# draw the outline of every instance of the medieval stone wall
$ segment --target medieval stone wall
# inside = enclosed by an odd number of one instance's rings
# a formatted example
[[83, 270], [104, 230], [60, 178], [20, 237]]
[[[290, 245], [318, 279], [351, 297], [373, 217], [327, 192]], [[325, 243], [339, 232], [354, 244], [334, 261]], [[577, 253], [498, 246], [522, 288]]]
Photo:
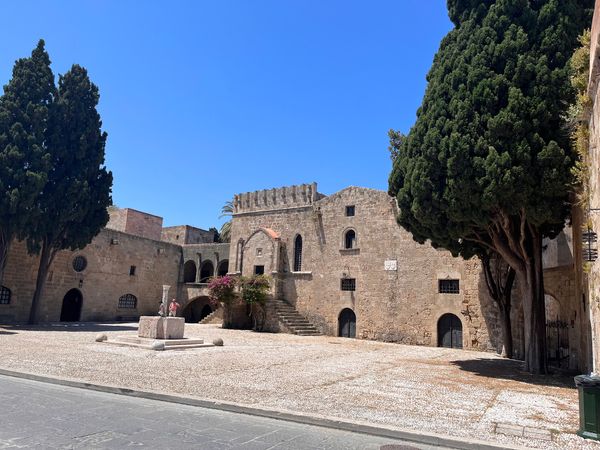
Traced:
[[[338, 318], [342, 310], [349, 307], [356, 315], [356, 336], [363, 338], [423, 345], [437, 345], [437, 324], [441, 316], [447, 313], [455, 314], [463, 324], [463, 347], [484, 350], [498, 350], [498, 339], [489, 335], [487, 326], [497, 312], [487, 297], [478, 262], [454, 258], [447, 252], [416, 243], [409, 234], [396, 224], [396, 202], [383, 191], [355, 187], [350, 187], [328, 197], [322, 197], [307, 205], [268, 210], [240, 209], [233, 215], [230, 260], [236, 269], [246, 275], [253, 273], [255, 266], [260, 265], [282, 283], [277, 292], [327, 334], [338, 335]], [[439, 279], [459, 279], [460, 290], [458, 294], [438, 294]], [[299, 234], [302, 238], [302, 263], [299, 271], [294, 271], [294, 243]], [[355, 248], [345, 249], [345, 234], [352, 229], [356, 235]], [[355, 279], [356, 291], [341, 290], [342, 278]], [[346, 215], [346, 206], [354, 206], [354, 216]], [[280, 247], [279, 255], [272, 253]]]
[[[136, 317], [145, 314], [156, 314], [162, 295], [162, 284], [172, 285], [171, 293], [176, 292], [181, 268], [181, 247], [104, 228], [85, 249], [76, 252], [64, 251], [58, 253], [52, 265], [41, 302], [38, 319], [43, 322], [60, 320], [63, 298], [70, 289], [77, 289], [83, 297], [80, 321], [102, 321]], [[27, 255], [25, 243], [15, 242], [11, 247], [3, 283], [11, 292], [10, 305], [0, 305], [0, 320], [4, 322], [27, 322], [38, 269], [38, 258]], [[133, 294], [137, 299], [137, 307], [133, 309], [118, 308], [119, 298], [126, 294]], [[74, 270], [73, 261], [76, 256], [84, 256], [87, 266], [80, 273]]]
[[112, 229], [133, 235], [155, 240], [161, 240], [161, 235], [163, 219], [161, 217], [146, 213], [130, 208], [109, 208], [109, 221], [105, 228]]
[[215, 237], [214, 232], [209, 231], [187, 225], [180, 225], [182, 226], [163, 227], [161, 233], [161, 240], [167, 242], [180, 245], [190, 244], [213, 243]]

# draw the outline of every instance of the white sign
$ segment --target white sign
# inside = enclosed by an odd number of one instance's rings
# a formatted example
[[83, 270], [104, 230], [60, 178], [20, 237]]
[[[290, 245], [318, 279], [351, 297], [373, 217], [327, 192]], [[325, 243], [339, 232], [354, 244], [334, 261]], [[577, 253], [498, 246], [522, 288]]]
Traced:
[[384, 263], [384, 269], [387, 271], [397, 271], [397, 260], [386, 260]]

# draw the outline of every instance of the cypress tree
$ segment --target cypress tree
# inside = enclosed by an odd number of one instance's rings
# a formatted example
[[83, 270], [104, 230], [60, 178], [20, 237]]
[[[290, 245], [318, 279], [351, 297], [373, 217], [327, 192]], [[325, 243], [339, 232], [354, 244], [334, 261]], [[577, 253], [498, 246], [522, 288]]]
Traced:
[[569, 195], [573, 179], [570, 171], [577, 158], [564, 125], [565, 108], [575, 97], [569, 78], [569, 58], [576, 46], [578, 36], [591, 20], [593, 0], [448, 0], [449, 16], [456, 27], [443, 39], [427, 78], [428, 86], [414, 126], [402, 144], [390, 177], [389, 192], [397, 197], [400, 208], [398, 220], [420, 242], [431, 241], [458, 254], [457, 243], [471, 243], [501, 256], [515, 271], [519, 280], [524, 313], [525, 369], [535, 373], [546, 373], [545, 315], [542, 258], [542, 238], [555, 236], [562, 229], [569, 214]]
[[0, 100], [0, 286], [2, 282], [10, 243], [16, 238], [23, 238], [27, 224], [36, 220], [40, 216], [34, 205], [47, 180], [47, 173], [50, 167], [50, 158], [46, 149], [45, 140], [49, 111], [55, 95], [54, 77], [50, 67], [50, 59], [44, 47], [44, 41], [40, 40], [30, 57], [17, 60], [13, 68], [12, 78], [4, 88], [4, 93]]
[[48, 174], [48, 180], [39, 197], [37, 207], [41, 213], [39, 219], [29, 225], [27, 242], [30, 252], [40, 253], [40, 258], [36, 286], [30, 312], [29, 323], [34, 323], [37, 318], [39, 301], [42, 295], [48, 271], [58, 251], [65, 249], [75, 250], [85, 248], [109, 220], [107, 209], [111, 202], [112, 174], [104, 167], [105, 147], [107, 134], [101, 130], [102, 123], [97, 108], [99, 97], [98, 87], [90, 81], [86, 69], [75, 64], [67, 73], [59, 78], [58, 94], [55, 102], [51, 105], [48, 126], [46, 131], [48, 152], [51, 157], [51, 169]]

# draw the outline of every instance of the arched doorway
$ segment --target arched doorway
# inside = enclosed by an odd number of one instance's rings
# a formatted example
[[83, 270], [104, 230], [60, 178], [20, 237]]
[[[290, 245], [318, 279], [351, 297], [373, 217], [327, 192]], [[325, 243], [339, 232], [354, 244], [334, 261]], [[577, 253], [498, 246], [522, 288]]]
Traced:
[[200, 283], [208, 283], [210, 278], [214, 276], [214, 267], [211, 261], [204, 261], [206, 262], [202, 263], [200, 274]]
[[459, 318], [453, 314], [447, 313], [440, 317], [437, 324], [438, 336], [438, 347], [454, 348], [463, 349], [462, 324]]
[[81, 311], [83, 298], [81, 292], [77, 289], [72, 289], [67, 292], [63, 299], [62, 308], [61, 310], [60, 321], [69, 322], [76, 322], [80, 320]]
[[229, 265], [228, 260], [222, 260], [219, 264], [217, 272], [218, 277], [219, 276], [225, 276], [228, 272], [228, 267]]
[[194, 261], [190, 260], [188, 260], [184, 265], [184, 282], [187, 283], [194, 283], [196, 280], [196, 265]]
[[567, 321], [564, 320], [561, 311], [561, 305], [558, 299], [551, 295], [545, 293], [546, 340], [547, 344], [547, 356], [548, 364], [554, 367], [563, 368], [568, 368], [569, 362], [569, 327]]
[[356, 316], [354, 312], [348, 308], [344, 308], [340, 313], [338, 321], [339, 325], [339, 337], [356, 338]]
[[189, 302], [182, 312], [185, 322], [192, 323], [197, 323], [213, 312], [213, 309], [209, 302], [209, 297], [200, 297], [196, 299]]

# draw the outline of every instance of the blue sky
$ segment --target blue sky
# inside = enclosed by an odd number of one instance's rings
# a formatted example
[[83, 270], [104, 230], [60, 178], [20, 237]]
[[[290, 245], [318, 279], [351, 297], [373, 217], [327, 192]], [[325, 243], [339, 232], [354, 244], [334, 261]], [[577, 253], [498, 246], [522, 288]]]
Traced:
[[168, 1], [99, 0], [55, 1], [11, 0], [2, 3], [3, 24], [0, 28], [0, 83], [7, 84], [15, 59], [29, 54], [39, 38], [45, 39], [55, 74], [64, 73], [74, 62], [86, 67], [101, 93], [100, 111], [108, 136], [106, 164], [114, 173], [113, 202], [121, 207], [131, 207], [163, 216], [165, 225], [188, 224], [205, 228], [220, 225], [220, 207], [236, 193], [315, 181], [326, 195], [351, 185], [387, 190], [389, 167], [387, 129], [410, 130], [425, 89], [425, 77], [441, 39], [451, 28], [444, 0], [355, 1], [351, 0], [260, 0]]

